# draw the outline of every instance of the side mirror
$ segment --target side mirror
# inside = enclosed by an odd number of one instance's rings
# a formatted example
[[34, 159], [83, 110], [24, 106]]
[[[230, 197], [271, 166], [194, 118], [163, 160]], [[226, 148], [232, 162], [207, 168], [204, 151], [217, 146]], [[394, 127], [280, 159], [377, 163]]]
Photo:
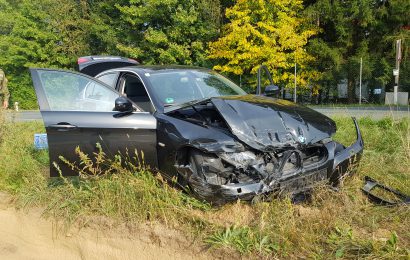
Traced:
[[278, 86], [274, 85], [269, 85], [265, 87], [265, 90], [264, 95], [266, 96], [270, 96], [270, 97], [274, 96], [276, 97], [280, 92], [280, 90]]
[[126, 97], [120, 96], [115, 101], [115, 106], [114, 110], [120, 112], [133, 112], [133, 106], [131, 102]]

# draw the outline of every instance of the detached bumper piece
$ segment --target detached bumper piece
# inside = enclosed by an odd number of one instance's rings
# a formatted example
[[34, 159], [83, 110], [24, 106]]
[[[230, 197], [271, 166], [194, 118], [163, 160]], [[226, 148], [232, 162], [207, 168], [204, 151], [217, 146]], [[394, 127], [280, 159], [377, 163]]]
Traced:
[[[357, 138], [355, 142], [350, 146], [343, 149], [339, 151], [335, 150], [334, 153], [335, 155], [333, 159], [333, 167], [332, 171], [333, 173], [330, 177], [330, 181], [333, 186], [338, 186], [341, 180], [347, 174], [354, 171], [356, 169], [351, 169], [351, 167], [355, 167], [360, 160], [363, 152], [364, 146], [364, 142], [356, 118], [352, 117], [355, 126]], [[328, 150], [332, 152], [332, 148], [328, 146]]]
[[[389, 206], [406, 205], [404, 204], [410, 205], [410, 196], [404, 194], [396, 190], [379, 183], [366, 175], [365, 180], [365, 184], [362, 190], [367, 197], [374, 203], [380, 205]], [[375, 189], [379, 189], [389, 198], [385, 198], [375, 194]], [[391, 199], [394, 198], [394, 200]]]

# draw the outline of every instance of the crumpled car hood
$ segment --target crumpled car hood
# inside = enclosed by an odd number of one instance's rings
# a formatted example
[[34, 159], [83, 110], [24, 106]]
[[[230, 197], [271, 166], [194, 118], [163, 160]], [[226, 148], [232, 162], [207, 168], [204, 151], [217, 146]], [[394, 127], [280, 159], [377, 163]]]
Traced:
[[[217, 97], [199, 101], [198, 103], [209, 101], [214, 105], [226, 122], [235, 136], [240, 140], [255, 149], [263, 151], [268, 151], [282, 147], [300, 145], [309, 145], [330, 137], [336, 132], [336, 126], [334, 121], [324, 115], [317, 112], [307, 107], [301, 106], [289, 101], [267, 97], [254, 95], [245, 95], [243, 96], [229, 96]], [[174, 111], [182, 108], [194, 105], [196, 103], [190, 102], [185, 105], [181, 105], [176, 108], [170, 110]]]
[[239, 96], [212, 98], [211, 101], [224, 118], [231, 129], [232, 133], [237, 136], [240, 140], [246, 143], [255, 149], [266, 150], [270, 147], [286, 146], [296, 144], [309, 145], [329, 137], [336, 132], [336, 126], [333, 120], [313, 110], [285, 100], [253, 95], [247, 95], [245, 96]]

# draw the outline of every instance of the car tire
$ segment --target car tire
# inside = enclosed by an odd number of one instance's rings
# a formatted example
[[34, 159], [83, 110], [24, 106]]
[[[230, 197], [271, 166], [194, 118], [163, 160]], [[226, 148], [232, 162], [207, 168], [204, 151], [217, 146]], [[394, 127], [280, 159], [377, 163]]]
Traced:
[[218, 186], [223, 184], [223, 182], [218, 180], [217, 174], [209, 171], [206, 171], [206, 167], [201, 167], [209, 160], [218, 159], [217, 155], [208, 154], [200, 151], [196, 149], [192, 149], [189, 153], [188, 163], [191, 165], [192, 173], [187, 177], [186, 181], [188, 188], [187, 192], [192, 194], [196, 198], [201, 200], [205, 200], [213, 204], [218, 205], [220, 204], [219, 200], [223, 198], [218, 198], [219, 188]]

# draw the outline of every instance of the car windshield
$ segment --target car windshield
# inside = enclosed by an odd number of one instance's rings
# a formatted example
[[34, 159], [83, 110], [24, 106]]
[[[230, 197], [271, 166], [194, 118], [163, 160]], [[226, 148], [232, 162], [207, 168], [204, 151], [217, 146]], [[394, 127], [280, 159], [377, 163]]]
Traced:
[[207, 72], [191, 70], [187, 71], [176, 70], [172, 71], [163, 71], [152, 73], [147, 73], [145, 74], [151, 83], [154, 93], [163, 106], [171, 106], [177, 104], [211, 97], [233, 95], [243, 95], [247, 93], [235, 84], [224, 77], [212, 71]]

